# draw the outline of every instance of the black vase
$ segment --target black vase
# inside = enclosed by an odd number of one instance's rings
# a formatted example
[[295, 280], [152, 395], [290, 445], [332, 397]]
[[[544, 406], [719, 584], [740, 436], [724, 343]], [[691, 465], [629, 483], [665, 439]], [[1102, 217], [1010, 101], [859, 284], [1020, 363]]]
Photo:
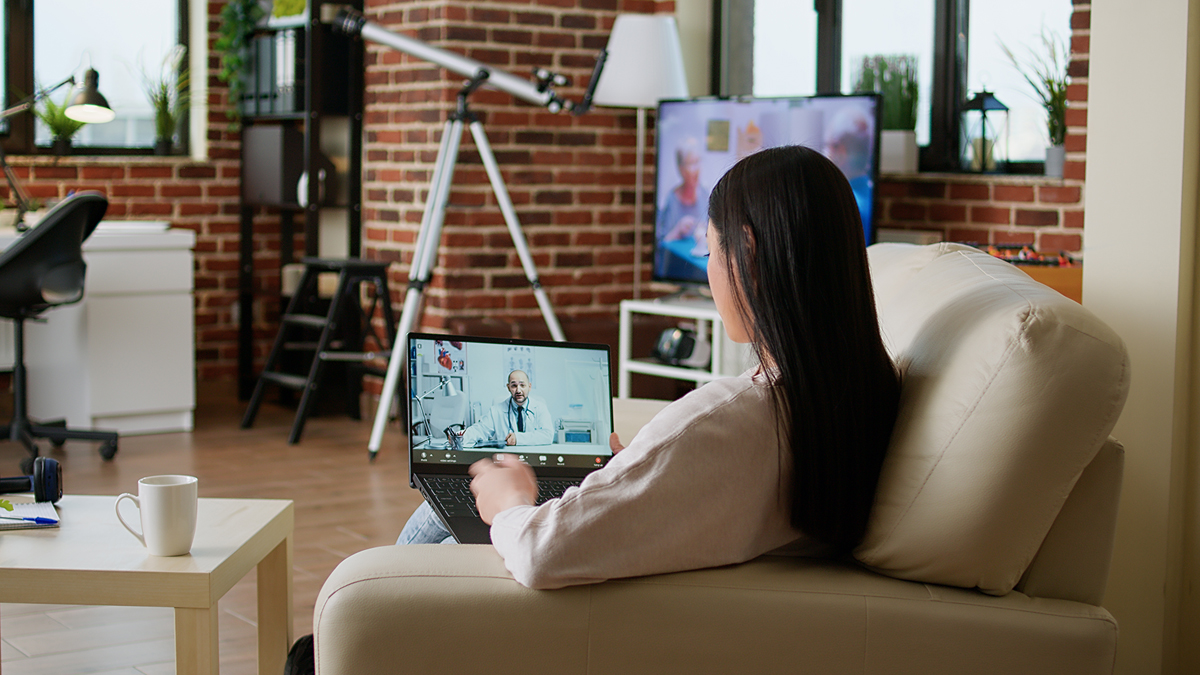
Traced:
[[56, 156], [63, 156], [70, 155], [72, 151], [72, 139], [70, 138], [55, 137], [52, 141], [52, 146], [53, 151]]
[[166, 139], [160, 138], [155, 140], [154, 150], [154, 154], [158, 156], [166, 156], [171, 154], [172, 148], [172, 143], [171, 139]]

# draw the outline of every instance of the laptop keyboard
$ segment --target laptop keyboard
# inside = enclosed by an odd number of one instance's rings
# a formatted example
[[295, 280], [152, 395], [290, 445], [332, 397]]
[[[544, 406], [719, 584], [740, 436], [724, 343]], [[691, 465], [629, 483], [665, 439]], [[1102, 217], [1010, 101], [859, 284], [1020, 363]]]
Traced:
[[[433, 499], [448, 517], [479, 517], [475, 505], [475, 498], [469, 488], [471, 478], [466, 476], [425, 476], [424, 479]], [[579, 485], [582, 479], [538, 479], [538, 505], [550, 499], [561, 497], [567, 488]]]

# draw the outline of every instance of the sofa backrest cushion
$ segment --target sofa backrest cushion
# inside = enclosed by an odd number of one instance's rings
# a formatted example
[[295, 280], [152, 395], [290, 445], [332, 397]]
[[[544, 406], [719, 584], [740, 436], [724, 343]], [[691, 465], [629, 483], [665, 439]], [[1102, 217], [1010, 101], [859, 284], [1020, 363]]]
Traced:
[[946, 243], [923, 247], [900, 244], [877, 244], [868, 250], [882, 332], [902, 377], [900, 412], [885, 461], [868, 530], [854, 557], [882, 574], [915, 581], [976, 588], [995, 595], [1010, 592], [1032, 560], [1079, 477], [1106, 440], [1124, 404], [1129, 382], [1129, 362], [1123, 341], [1087, 309], [1034, 281], [1016, 267], [970, 247]]

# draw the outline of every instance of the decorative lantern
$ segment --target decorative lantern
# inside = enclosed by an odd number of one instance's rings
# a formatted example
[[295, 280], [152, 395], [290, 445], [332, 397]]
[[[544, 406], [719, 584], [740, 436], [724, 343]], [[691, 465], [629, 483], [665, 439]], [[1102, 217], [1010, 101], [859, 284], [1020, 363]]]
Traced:
[[963, 169], [970, 172], [985, 173], [995, 173], [1003, 170], [1003, 162], [1007, 160], [1008, 122], [1008, 107], [1001, 102], [990, 92], [985, 90], [977, 93], [963, 105], [962, 120], [963, 137], [962, 148], [962, 161]]

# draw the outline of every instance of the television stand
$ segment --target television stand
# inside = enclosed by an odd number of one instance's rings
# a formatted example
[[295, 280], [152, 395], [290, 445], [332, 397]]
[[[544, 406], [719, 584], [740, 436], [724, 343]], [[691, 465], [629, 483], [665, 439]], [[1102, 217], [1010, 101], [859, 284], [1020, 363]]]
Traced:
[[684, 285], [677, 290], [669, 294], [651, 300], [651, 302], [667, 303], [678, 302], [692, 302], [696, 301], [712, 303], [711, 289], [705, 285]]
[[[700, 385], [713, 380], [738, 374], [743, 369], [740, 362], [729, 367], [727, 351], [742, 346], [730, 344], [724, 332], [723, 323], [712, 299], [698, 295], [683, 297], [670, 296], [653, 300], [625, 300], [620, 303], [618, 366], [618, 395], [623, 398], [630, 397], [631, 373], [637, 373], [690, 381]], [[694, 368], [668, 365], [650, 357], [634, 359], [632, 352], [633, 314], [642, 314], [683, 318], [695, 321], [697, 333], [711, 344], [712, 350], [708, 368]]]

